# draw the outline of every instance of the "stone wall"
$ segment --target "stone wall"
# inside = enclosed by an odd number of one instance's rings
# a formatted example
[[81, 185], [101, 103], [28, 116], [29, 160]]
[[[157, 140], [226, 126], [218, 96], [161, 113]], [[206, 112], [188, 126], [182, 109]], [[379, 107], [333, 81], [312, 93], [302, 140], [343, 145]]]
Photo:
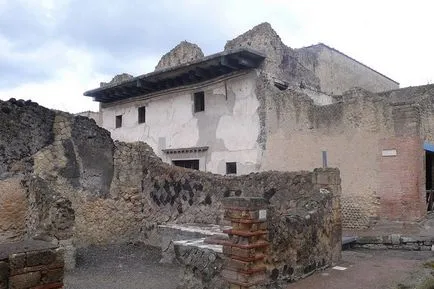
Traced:
[[[9, 209], [0, 213], [6, 215], [12, 215], [19, 211], [16, 224], [0, 227], [2, 231], [0, 242], [8, 241], [3, 234], [13, 230], [14, 239], [37, 238], [63, 244], [70, 242], [78, 246], [136, 241], [140, 240], [149, 244], [158, 245], [157, 225], [167, 223], [200, 223], [223, 224], [222, 198], [234, 195], [264, 197], [273, 207], [279, 221], [272, 223], [270, 239], [274, 246], [281, 248], [282, 242], [291, 242], [281, 236], [297, 236], [292, 243], [284, 243], [296, 252], [313, 249], [295, 240], [307, 236], [318, 246], [318, 254], [327, 246], [340, 247], [340, 180], [338, 171], [334, 169], [317, 170], [313, 172], [264, 172], [235, 177], [217, 175], [175, 167], [162, 162], [146, 143], [131, 143], [113, 142], [108, 132], [97, 126], [93, 120], [60, 112], [53, 112], [30, 102], [23, 105], [9, 101], [0, 103], [0, 123], [5, 122], [11, 115], [27, 115], [27, 110], [39, 112], [35, 117], [14, 117], [13, 122], [19, 127], [25, 127], [31, 123], [37, 123], [40, 115], [52, 115], [51, 127], [47, 127], [39, 134], [47, 136], [46, 142], [36, 138], [34, 147], [27, 133], [16, 136], [13, 143], [17, 150], [22, 146], [32, 148], [21, 155], [15, 154], [2, 155], [1, 163], [11, 164], [4, 168], [1, 181], [13, 183], [15, 187], [2, 193], [2, 198], [22, 198], [21, 202], [8, 205]], [[279, 271], [283, 271], [285, 261], [281, 257], [290, 257], [279, 253], [272, 257]], [[321, 258], [336, 258], [338, 251], [329, 250], [322, 253]], [[320, 260], [305, 260], [309, 266], [321, 264]], [[311, 227], [308, 236], [301, 233], [306, 224]], [[2, 133], [0, 141], [7, 146]], [[8, 113], [3, 112], [3, 106], [10, 109]], [[13, 131], [8, 131], [5, 135], [13, 135]], [[20, 168], [14, 163], [24, 163]], [[8, 146], [4, 151], [13, 151]]]
[[293, 49], [285, 45], [277, 33], [273, 29], [269, 23], [263, 23], [254, 27], [250, 30], [239, 36], [227, 42], [225, 46], [225, 50], [229, 50], [243, 47], [254, 49], [263, 53], [267, 56], [260, 67], [269, 77], [278, 79], [296, 85], [302, 84], [313, 88], [320, 89], [319, 80], [312, 71], [308, 70], [299, 62]]
[[[423, 141], [431, 138], [433, 114], [431, 102], [434, 91], [432, 86], [404, 89], [376, 94], [360, 89], [353, 89], [338, 98], [337, 103], [323, 106], [314, 105], [313, 101], [302, 92], [293, 90], [280, 91], [265, 81], [263, 89], [266, 124], [265, 131], [266, 149], [261, 170], [274, 169], [285, 171], [300, 170], [309, 170], [322, 165], [322, 152], [327, 151], [328, 166], [339, 167], [342, 175], [343, 226], [348, 229], [364, 229], [379, 219], [392, 220], [415, 221], [426, 215], [425, 190], [425, 175]], [[389, 151], [396, 152], [396, 155], [386, 156]]]
[[160, 60], [155, 68], [155, 70], [167, 69], [176, 66], [198, 60], [204, 57], [204, 55], [202, 51], [198, 45], [185, 41], [183, 41], [174, 48], [169, 52], [164, 55]]
[[321, 43], [319, 44], [301, 48], [295, 51], [298, 59], [302, 65], [311, 71], [313, 71], [320, 81], [320, 89], [324, 92], [333, 95], [339, 95], [354, 87], [360, 87], [373, 92], [381, 92], [399, 88], [399, 83], [376, 71], [335, 49]]
[[7, 244], [0, 244], [0, 288], [5, 289], [9, 288], [12, 289], [52, 289], [63, 288], [64, 266], [64, 262], [63, 249], [56, 247], [49, 243], [40, 241], [26, 241]]

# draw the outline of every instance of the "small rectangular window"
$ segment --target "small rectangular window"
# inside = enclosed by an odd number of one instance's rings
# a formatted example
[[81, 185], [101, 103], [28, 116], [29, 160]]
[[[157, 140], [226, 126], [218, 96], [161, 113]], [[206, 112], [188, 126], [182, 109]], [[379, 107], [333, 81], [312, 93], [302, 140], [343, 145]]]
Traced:
[[122, 127], [122, 115], [118, 115], [117, 114], [116, 119], [115, 127], [118, 128]]
[[226, 174], [237, 174], [237, 166], [236, 162], [227, 162], [226, 165]]
[[197, 170], [199, 170], [199, 160], [195, 159], [197, 160], [174, 160], [172, 161], [173, 165], [186, 168]]
[[200, 112], [205, 110], [205, 104], [204, 91], [202, 91], [194, 93], [194, 112]]
[[139, 107], [138, 110], [138, 121], [139, 125], [141, 123], [145, 123], [146, 121], [146, 108], [144, 105], [143, 107]]

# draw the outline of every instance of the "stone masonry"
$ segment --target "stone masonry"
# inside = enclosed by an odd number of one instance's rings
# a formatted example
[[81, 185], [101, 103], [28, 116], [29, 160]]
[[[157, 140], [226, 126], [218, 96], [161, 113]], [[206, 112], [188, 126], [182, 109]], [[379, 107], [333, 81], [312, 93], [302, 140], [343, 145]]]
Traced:
[[204, 57], [204, 55], [200, 47], [195, 44], [185, 41], [183, 41], [174, 48], [169, 52], [162, 57], [159, 62], [155, 68], [155, 70], [167, 69], [168, 68], [198, 60]]
[[27, 241], [18, 243], [0, 244], [0, 289], [52, 289], [63, 288], [64, 265], [63, 250], [49, 243], [38, 241]]
[[[273, 261], [273, 276], [277, 280], [294, 278], [304, 271], [309, 272], [326, 264], [331, 264], [339, 255], [341, 232], [340, 199], [340, 182], [339, 171], [335, 169], [319, 169], [314, 171], [286, 172], [262, 172], [237, 177], [223, 176], [171, 166], [162, 162], [147, 144], [113, 142], [107, 131], [97, 126], [93, 120], [60, 112], [51, 111], [34, 103], [13, 100], [0, 103], [0, 123], [1, 163], [6, 165], [2, 168], [0, 181], [14, 183], [15, 189], [2, 191], [2, 199], [18, 194], [23, 201], [9, 204], [6, 211], [0, 211], [0, 220], [10, 225], [0, 227], [0, 243], [34, 238], [49, 241], [67, 249], [65, 257], [73, 263], [73, 246], [142, 241], [153, 246], [161, 243], [156, 227], [161, 224], [173, 223], [178, 224], [187, 223], [224, 224], [222, 199], [230, 196], [263, 197], [274, 209], [277, 218], [269, 227], [270, 246], [275, 254], [270, 255]], [[31, 124], [39, 131], [25, 133], [25, 128]], [[41, 122], [48, 117], [51, 121], [49, 126]], [[8, 142], [3, 136], [14, 137], [13, 142]], [[22, 217], [14, 219], [17, 211]], [[13, 125], [1, 126], [9, 121]], [[303, 242], [306, 237], [311, 243]]]

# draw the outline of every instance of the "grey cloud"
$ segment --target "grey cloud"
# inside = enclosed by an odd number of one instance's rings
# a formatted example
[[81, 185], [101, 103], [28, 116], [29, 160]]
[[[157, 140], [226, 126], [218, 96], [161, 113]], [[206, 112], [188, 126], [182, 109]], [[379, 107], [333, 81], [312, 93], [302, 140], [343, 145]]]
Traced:
[[78, 0], [72, 0], [66, 10], [66, 15], [58, 25], [58, 34], [64, 38], [73, 45], [81, 45], [93, 50], [101, 50], [109, 53], [115, 57], [128, 58], [135, 55], [152, 54], [162, 54], [179, 42], [186, 39], [194, 42], [198, 39], [206, 39], [213, 38], [206, 44], [205, 50], [215, 51], [221, 49], [224, 44], [224, 35], [219, 33], [218, 24], [220, 20], [212, 13], [204, 13], [207, 9], [206, 4], [200, 4], [193, 7], [182, 5], [180, 1], [132, 1], [114, 0], [109, 2], [98, 0], [85, 2]]
[[[221, 3], [194, 1], [187, 5], [180, 1], [134, 1], [114, 0], [110, 1], [96, 0], [91, 1], [79, 0], [72, 0], [65, 4], [56, 6], [51, 19], [43, 10], [25, 6], [19, 1], [6, 1], [6, 8], [0, 11], [0, 36], [8, 40], [12, 45], [13, 52], [32, 54], [35, 49], [54, 41], [61, 41], [69, 47], [83, 49], [92, 55], [95, 63], [94, 72], [108, 74], [113, 74], [130, 70], [133, 63], [139, 59], [150, 57], [157, 59], [181, 41], [186, 40], [197, 43], [206, 53], [213, 53], [222, 49], [227, 38], [223, 30], [218, 28], [222, 20], [216, 10]], [[35, 63], [33, 59], [29, 60], [20, 59], [6, 60], [0, 54], [0, 73], [4, 76], [0, 83], [0, 88], [10, 87], [22, 83], [47, 79], [55, 77], [56, 70], [67, 62], [54, 58], [50, 61], [42, 61]], [[143, 73], [148, 71], [139, 71]]]
[[29, 51], [44, 44], [50, 38], [50, 29], [47, 25], [46, 18], [40, 11], [25, 6], [19, 1], [8, 1], [3, 10], [0, 10], [0, 35], [12, 43], [15, 51]]
[[46, 79], [50, 77], [50, 73], [48, 73], [38, 65], [30, 65], [26, 62], [13, 61], [9, 61], [5, 59], [0, 58], [0, 75], [3, 75], [0, 78], [0, 88], [10, 88], [18, 85], [29, 80], [36, 81], [41, 81]]

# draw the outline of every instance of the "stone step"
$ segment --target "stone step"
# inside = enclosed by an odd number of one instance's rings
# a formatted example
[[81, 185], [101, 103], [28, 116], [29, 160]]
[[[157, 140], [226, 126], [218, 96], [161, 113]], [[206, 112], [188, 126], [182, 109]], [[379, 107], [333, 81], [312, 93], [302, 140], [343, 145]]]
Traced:
[[174, 249], [174, 241], [182, 241], [203, 239], [208, 237], [215, 236], [225, 238], [227, 238], [227, 234], [223, 233], [223, 231], [231, 228], [232, 227], [210, 224], [167, 224], [158, 226], [158, 231], [160, 238], [160, 242], [162, 250], [162, 257], [159, 263], [172, 263], [176, 262], [175, 254]]

